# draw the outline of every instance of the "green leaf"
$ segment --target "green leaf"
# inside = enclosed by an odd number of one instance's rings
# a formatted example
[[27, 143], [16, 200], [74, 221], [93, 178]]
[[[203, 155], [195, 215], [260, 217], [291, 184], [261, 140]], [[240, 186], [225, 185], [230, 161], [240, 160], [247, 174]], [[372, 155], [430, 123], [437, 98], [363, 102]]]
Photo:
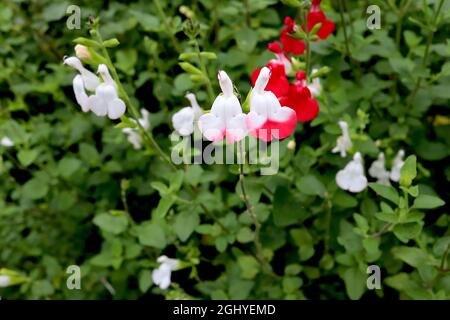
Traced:
[[326, 189], [322, 182], [316, 177], [313, 175], [308, 175], [301, 177], [299, 181], [296, 184], [297, 189], [304, 194], [309, 195], [316, 195], [321, 197], [325, 197], [324, 196], [326, 192]]
[[303, 285], [303, 281], [302, 278], [298, 277], [284, 277], [282, 281], [282, 283], [283, 291], [288, 294], [291, 293], [297, 292], [302, 285]]
[[159, 31], [161, 27], [161, 23], [157, 17], [147, 13], [140, 11], [135, 10], [131, 10], [130, 12], [136, 19], [144, 30], [150, 32]]
[[422, 229], [422, 224], [417, 223], [415, 222], [411, 222], [413, 223], [398, 224], [394, 226], [393, 231], [397, 238], [403, 242], [406, 243], [411, 239], [413, 239], [419, 235]]
[[198, 214], [194, 212], [190, 212], [184, 211], [186, 212], [182, 212], [176, 216], [174, 224], [174, 230], [178, 237], [182, 242], [186, 241], [194, 231], [197, 226], [199, 225], [200, 221]]
[[239, 230], [236, 237], [238, 242], [243, 243], [248, 243], [253, 241], [254, 239], [254, 234], [252, 230], [248, 227], [244, 227], [240, 229]]
[[244, 27], [236, 32], [235, 34], [235, 38], [238, 48], [243, 51], [249, 53], [253, 51], [257, 43], [258, 35], [254, 30], [247, 27]]
[[299, 247], [299, 253], [300, 259], [301, 261], [305, 261], [309, 259], [313, 256], [315, 251], [314, 246], [314, 242], [312, 237], [309, 232], [305, 229], [292, 229], [291, 231], [290, 229], [290, 234], [293, 239], [295, 244]]
[[152, 283], [152, 275], [150, 270], [141, 270], [139, 273], [138, 279], [139, 287], [140, 291], [143, 293], [147, 292], [150, 287]]
[[58, 169], [57, 167], [58, 172], [62, 177], [67, 178], [71, 177], [81, 166], [82, 165], [81, 161], [75, 158], [68, 157], [64, 157], [58, 164]]
[[21, 150], [19, 151], [17, 156], [20, 162], [23, 166], [27, 167], [34, 162], [38, 155], [38, 151], [36, 149], [32, 149], [30, 150]]
[[47, 182], [39, 178], [33, 178], [26, 182], [23, 187], [22, 192], [24, 196], [33, 200], [37, 200], [43, 198], [47, 195], [49, 188]]
[[398, 204], [399, 200], [399, 196], [397, 190], [391, 186], [387, 186], [376, 183], [369, 183], [369, 187], [382, 197], [391, 201], [396, 204]]
[[189, 74], [194, 75], [204, 76], [202, 71], [190, 63], [186, 62], [180, 62], [179, 64], [182, 69]]
[[446, 202], [444, 201], [438, 197], [429, 195], [420, 195], [414, 200], [413, 207], [413, 208], [420, 209], [432, 209], [443, 206]]
[[103, 41], [103, 46], [107, 47], [108, 48], [112, 48], [118, 46], [120, 43], [118, 39], [117, 38], [113, 38], [111, 39], [110, 39]]
[[297, 223], [301, 223], [309, 214], [294, 197], [290, 191], [285, 187], [278, 187], [275, 192], [274, 196], [273, 205], [273, 214], [274, 222], [276, 226], [283, 227]]
[[427, 254], [421, 249], [414, 247], [409, 247], [403, 246], [401, 247], [396, 247], [392, 249], [392, 252], [395, 257], [399, 259], [413, 267], [418, 267], [421, 265], [425, 264], [427, 260]]
[[106, 213], [101, 213], [103, 214], [96, 215], [93, 220], [93, 223], [99, 227], [101, 229], [112, 234], [117, 235], [123, 232], [127, 229], [128, 224], [128, 220], [126, 216], [122, 215], [120, 216], [116, 216]]
[[401, 169], [400, 174], [400, 185], [405, 187], [409, 187], [412, 183], [413, 179], [415, 178], [417, 174], [416, 163], [416, 156], [412, 155], [405, 160], [404, 164]]
[[355, 300], [359, 299], [365, 291], [366, 287], [366, 275], [357, 268], [353, 267], [348, 269], [344, 273], [343, 278], [345, 285], [347, 293], [350, 299]]
[[153, 216], [156, 218], [154, 219], [159, 219], [164, 218], [169, 210], [175, 202], [175, 199], [170, 196], [166, 196], [166, 197], [161, 198], [156, 209], [153, 211]]
[[240, 267], [241, 271], [241, 275], [243, 279], [252, 279], [259, 273], [260, 269], [260, 265], [256, 259], [252, 256], [240, 256], [238, 259], [238, 263]]
[[148, 221], [143, 223], [139, 227], [138, 225], [136, 229], [139, 241], [141, 244], [159, 249], [165, 248], [167, 244], [165, 234], [163, 228], [159, 225]]

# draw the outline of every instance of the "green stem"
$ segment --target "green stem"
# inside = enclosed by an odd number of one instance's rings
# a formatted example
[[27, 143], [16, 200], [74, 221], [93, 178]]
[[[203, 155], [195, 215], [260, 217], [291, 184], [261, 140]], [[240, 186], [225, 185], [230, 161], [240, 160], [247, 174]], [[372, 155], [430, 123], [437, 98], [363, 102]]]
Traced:
[[446, 249], [442, 257], [442, 259], [440, 264], [439, 271], [444, 272], [450, 272], [450, 269], [445, 267], [447, 266], [446, 265], [450, 249], [450, 244], [449, 244]]
[[245, 159], [242, 146], [242, 141], [240, 141], [239, 144], [241, 160], [239, 166], [239, 170], [240, 176], [239, 180], [243, 199], [246, 205], [249, 215], [253, 221], [255, 228], [255, 241], [254, 239], [256, 250], [256, 257], [265, 272], [272, 273], [270, 265], [265, 258], [263, 253], [263, 249], [262, 245], [260, 241], [260, 237], [261, 225], [255, 213], [248, 197], [245, 185], [244, 166]]
[[350, 49], [349, 41], [347, 33], [345, 20], [344, 15], [344, 9], [343, 0], [339, 0], [339, 10], [340, 14], [341, 24], [343, 28], [344, 38], [345, 40], [346, 54], [349, 58], [351, 56]]
[[[424, 56], [422, 62], [423, 67], [426, 68], [428, 63], [429, 53], [431, 45], [433, 40], [434, 34], [434, 32], [437, 26], [437, 20], [438, 18], [444, 2], [444, 0], [440, 0], [439, 4], [432, 21], [427, 39], [427, 41]], [[408, 100], [407, 107], [408, 110], [411, 106], [417, 93], [420, 88], [423, 79], [420, 75], [416, 82], [416, 84]]]
[[213, 90], [211, 81], [208, 75], [207, 69], [203, 59], [200, 53], [201, 53], [197, 38], [192, 40], [194, 43], [195, 49], [198, 56], [199, 62], [200, 67], [203, 74], [205, 76], [206, 82], [207, 93], [211, 103], [214, 99], [214, 92]]
[[118, 75], [117, 71], [112, 62], [107, 49], [103, 44], [103, 40], [99, 31], [98, 26], [95, 30], [95, 35], [97, 40], [100, 44], [102, 53], [107, 63], [108, 67], [111, 72], [112, 76], [116, 83], [118, 88], [119, 93], [128, 107], [132, 115], [135, 119], [140, 132], [151, 146], [157, 152], [161, 159], [165, 161], [173, 170], [177, 170], [175, 166], [171, 161], [167, 154], [166, 155], [159, 145], [155, 140], [152, 134], [145, 129], [138, 120], [141, 117], [137, 109], [131, 101], [122, 84]]
[[182, 52], [181, 51], [181, 48], [179, 43], [174, 35], [171, 31], [171, 27], [167, 20], [167, 16], [162, 8], [160, 3], [159, 0], [153, 0], [153, 2], [155, 6], [159, 16], [170, 38], [174, 48], [175, 48], [178, 53]]
[[331, 200], [328, 195], [326, 199], [326, 201], [326, 226], [325, 242], [324, 247], [325, 245], [325, 252], [329, 252], [330, 248], [331, 230], [332, 209], [332, 204]]

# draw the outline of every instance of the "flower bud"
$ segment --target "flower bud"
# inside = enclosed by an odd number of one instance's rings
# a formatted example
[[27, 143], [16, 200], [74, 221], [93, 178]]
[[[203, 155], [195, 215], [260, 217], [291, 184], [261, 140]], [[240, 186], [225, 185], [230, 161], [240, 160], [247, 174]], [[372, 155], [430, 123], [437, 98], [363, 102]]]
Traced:
[[77, 57], [82, 60], [88, 60], [92, 58], [91, 54], [86, 46], [79, 44], [77, 44], [74, 49]]
[[296, 144], [295, 140], [290, 140], [287, 145], [287, 148], [290, 150], [295, 150], [296, 146]]

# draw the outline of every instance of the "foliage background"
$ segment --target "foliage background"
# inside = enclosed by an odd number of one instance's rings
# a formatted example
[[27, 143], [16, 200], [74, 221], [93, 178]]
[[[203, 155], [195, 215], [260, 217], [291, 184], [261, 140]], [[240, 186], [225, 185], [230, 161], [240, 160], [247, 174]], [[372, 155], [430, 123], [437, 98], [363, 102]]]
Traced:
[[[174, 173], [150, 151], [135, 151], [110, 120], [79, 112], [71, 87], [73, 72], [61, 64], [64, 55], [73, 55], [73, 38], [88, 35], [88, 15], [100, 16], [103, 38], [117, 37], [121, 45], [109, 51], [127, 91], [137, 105], [150, 111], [153, 134], [165, 150], [170, 149], [171, 114], [188, 103], [183, 97], [186, 91], [194, 91], [204, 109], [210, 107], [204, 86], [192, 82], [178, 65], [180, 52], [193, 51], [182, 30], [184, 15], [179, 12], [180, 5], [187, 5], [201, 24], [200, 48], [217, 53], [218, 59], [207, 63], [211, 80], [220, 68], [227, 71], [244, 98], [250, 87], [249, 74], [273, 57], [266, 49], [267, 43], [277, 39], [285, 15], [296, 16], [298, 9], [275, 0], [217, 1], [160, 1], [162, 12], [150, 1], [117, 2], [81, 0], [82, 29], [70, 31], [66, 26], [68, 1], [4, 1], [0, 3], [0, 136], [8, 135], [15, 143], [14, 148], [0, 148], [0, 267], [16, 270], [30, 277], [28, 282], [0, 290], [2, 297], [36, 299], [148, 299], [191, 297], [206, 299], [217, 298], [332, 299], [365, 298], [444, 299], [450, 298], [450, 276], [441, 265], [450, 242], [448, 206], [429, 210], [415, 221], [421, 227], [402, 241], [392, 230], [376, 235], [386, 224], [375, 215], [388, 205], [371, 188], [355, 196], [337, 189], [333, 177], [349, 161], [330, 153], [340, 132], [336, 120], [347, 119], [353, 129], [357, 148], [365, 155], [366, 170], [381, 149], [390, 161], [400, 148], [417, 156], [419, 192], [449, 200], [450, 150], [449, 88], [450, 84], [449, 42], [450, 2], [444, 1], [438, 26], [432, 32], [414, 22], [432, 16], [439, 1], [419, 1], [343, 1], [348, 39], [346, 43], [339, 8], [340, 1], [326, 1], [321, 5], [328, 17], [337, 23], [336, 32], [326, 41], [313, 44], [313, 65], [330, 66], [331, 72], [321, 80], [325, 91], [320, 98], [321, 114], [310, 124], [297, 127], [295, 152], [286, 148], [288, 140], [281, 142], [282, 170], [277, 176], [262, 177], [250, 172], [246, 182], [262, 226], [261, 240], [274, 272], [265, 274], [252, 254], [254, 233], [237, 188], [237, 169], [232, 166], [191, 166]], [[161, 253], [183, 260], [187, 268], [173, 272], [171, 290], [164, 292], [151, 284], [151, 271]], [[366, 266], [375, 263], [382, 268], [383, 290], [366, 290]], [[65, 268], [76, 263], [82, 267], [82, 290], [67, 290]], [[369, 4], [378, 4], [382, 11], [382, 29], [371, 31], [366, 28], [366, 9]], [[211, 82], [218, 93], [216, 80]]]

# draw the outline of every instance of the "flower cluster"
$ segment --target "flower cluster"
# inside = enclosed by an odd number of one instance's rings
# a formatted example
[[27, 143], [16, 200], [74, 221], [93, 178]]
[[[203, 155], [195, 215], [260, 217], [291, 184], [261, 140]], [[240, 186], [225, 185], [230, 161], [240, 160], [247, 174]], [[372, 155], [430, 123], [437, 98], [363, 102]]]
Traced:
[[[275, 54], [275, 59], [270, 60], [266, 65], [272, 72], [272, 76], [267, 86], [267, 90], [273, 92], [279, 100], [281, 104], [295, 110], [298, 122], [307, 122], [312, 120], [318, 115], [319, 109], [319, 105], [315, 97], [319, 95], [321, 90], [320, 80], [314, 77], [314, 73], [318, 70], [313, 69], [310, 77], [313, 80], [307, 79], [308, 75], [302, 70], [297, 71], [293, 82], [289, 84], [288, 75], [293, 70], [291, 55], [304, 55], [307, 45], [304, 41], [291, 37], [299, 28], [291, 17], [286, 17], [284, 21], [284, 27], [279, 38], [279, 42], [273, 42], [268, 45], [268, 49]], [[326, 39], [334, 30], [335, 26], [333, 22], [327, 19], [324, 13], [320, 8], [320, 0], [313, 2], [306, 18], [306, 26], [301, 26], [301, 30], [311, 33], [318, 23], [320, 26], [316, 32], [318, 38], [322, 40]], [[252, 74], [251, 79], [254, 85], [261, 71], [261, 68], [257, 68]]]
[[[191, 99], [191, 107], [185, 107], [173, 115], [172, 120], [174, 129], [182, 136], [187, 136], [193, 133], [197, 124], [204, 137], [211, 141], [219, 141], [225, 138], [228, 143], [239, 141], [248, 134], [265, 141], [270, 141], [274, 138], [281, 139], [288, 137], [295, 130], [297, 122], [307, 122], [312, 120], [319, 114], [319, 104], [315, 98], [321, 91], [320, 79], [314, 76], [318, 69], [312, 69], [311, 75], [312, 81], [308, 81], [306, 71], [300, 70], [296, 72], [294, 81], [290, 83], [288, 77], [293, 69], [291, 55], [303, 55], [307, 46], [304, 41], [291, 37], [299, 28], [291, 17], [286, 17], [278, 42], [273, 42], [268, 45], [268, 49], [275, 54], [275, 58], [269, 61], [264, 67], [256, 69], [251, 76], [251, 80], [253, 87], [249, 99], [249, 114], [244, 114], [240, 103], [233, 91], [233, 83], [225, 72], [221, 70], [218, 74], [219, 83], [223, 94], [218, 96], [214, 102], [210, 112], [204, 114], [196, 102]], [[320, 39], [326, 39], [334, 30], [334, 23], [327, 19], [320, 7], [320, 1], [313, 1], [311, 8], [307, 16], [306, 25], [300, 27], [309, 33], [320, 23], [319, 29], [315, 31]]]
[[[363, 191], [368, 186], [368, 180], [364, 172], [363, 158], [360, 152], [356, 152], [353, 156], [353, 159], [341, 170], [339, 170], [336, 176], [336, 183], [341, 189], [356, 193]], [[386, 185], [390, 185], [390, 180], [397, 182], [400, 180], [400, 172], [404, 163], [403, 159], [405, 154], [403, 150], [399, 150], [399, 151], [394, 159], [391, 167], [391, 171], [388, 171], [385, 166], [385, 157], [383, 152], [379, 153], [378, 158], [371, 165], [368, 171], [369, 174], [372, 178], [377, 179], [377, 183]], [[348, 151], [350, 151], [353, 146], [350, 135], [348, 125], [345, 121], [339, 121], [339, 125], [343, 134], [337, 138], [336, 145], [332, 150], [333, 153], [340, 153], [340, 157], [346, 157]]]
[[239, 142], [249, 134], [262, 140], [266, 141], [270, 141], [274, 138], [279, 139], [283, 139], [287, 137], [294, 131], [296, 124], [296, 117], [295, 113], [292, 109], [281, 106], [279, 101], [273, 92], [265, 90], [268, 83], [271, 77], [271, 70], [266, 67], [262, 69], [249, 98], [250, 112], [245, 114], [239, 101], [233, 90], [233, 84], [226, 71], [219, 71], [218, 78], [222, 93], [215, 100], [209, 112], [203, 114], [203, 110], [198, 105], [194, 95], [187, 96], [191, 103], [191, 107], [186, 107], [175, 113], [172, 119], [172, 123], [175, 129], [180, 135], [185, 136], [192, 134], [196, 126], [207, 140], [215, 142], [225, 139], [229, 143]]
[[[75, 57], [68, 57], [64, 59], [64, 64], [68, 65], [77, 70], [80, 73], [73, 78], [73, 88], [76, 100], [83, 112], [91, 111], [98, 116], [107, 116], [111, 119], [118, 119], [126, 112], [126, 105], [118, 96], [117, 86], [112, 78], [106, 65], [100, 64], [97, 71], [100, 77], [97, 76], [92, 72], [85, 68], [79, 58]], [[90, 92], [92, 94], [88, 95], [86, 91]]]

